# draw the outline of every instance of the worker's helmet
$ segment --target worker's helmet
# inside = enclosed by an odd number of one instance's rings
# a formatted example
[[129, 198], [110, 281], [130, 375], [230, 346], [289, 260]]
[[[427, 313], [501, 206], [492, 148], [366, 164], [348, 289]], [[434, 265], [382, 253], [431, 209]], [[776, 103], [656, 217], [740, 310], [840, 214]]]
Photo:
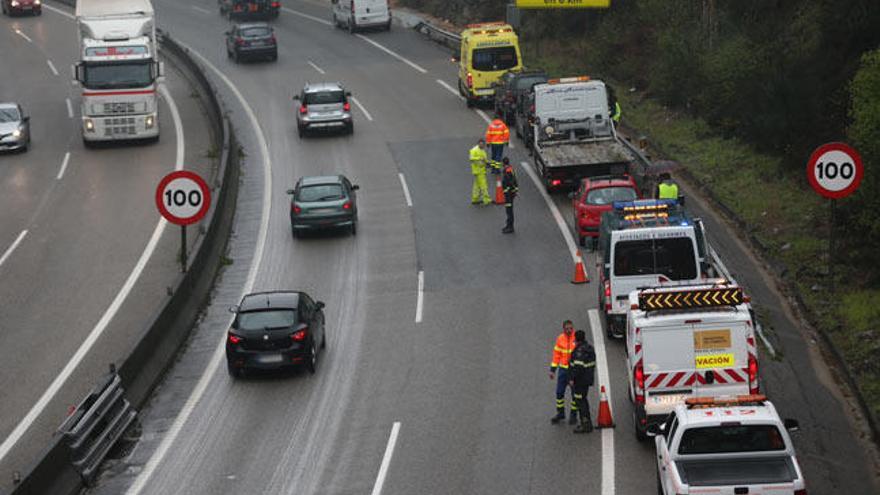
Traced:
[[576, 330], [574, 336], [575, 336], [575, 340], [579, 342], [584, 342], [586, 341], [585, 332], [582, 330]]

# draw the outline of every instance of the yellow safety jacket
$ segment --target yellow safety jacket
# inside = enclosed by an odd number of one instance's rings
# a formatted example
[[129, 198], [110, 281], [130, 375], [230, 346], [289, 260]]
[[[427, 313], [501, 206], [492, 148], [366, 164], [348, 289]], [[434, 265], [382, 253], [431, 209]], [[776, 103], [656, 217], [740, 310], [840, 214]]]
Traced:
[[470, 153], [469, 151], [472, 174], [477, 175], [485, 174], [486, 170], [485, 168], [488, 162], [488, 157], [486, 151], [482, 149], [477, 145], [470, 149]]
[[678, 199], [678, 186], [674, 183], [670, 183], [664, 182], [659, 184], [659, 199]]

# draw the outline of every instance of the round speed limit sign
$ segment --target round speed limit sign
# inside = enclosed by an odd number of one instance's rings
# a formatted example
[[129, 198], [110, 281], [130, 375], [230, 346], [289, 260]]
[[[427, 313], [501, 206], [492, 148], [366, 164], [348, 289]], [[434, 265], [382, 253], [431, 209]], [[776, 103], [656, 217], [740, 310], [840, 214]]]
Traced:
[[822, 145], [813, 152], [807, 164], [807, 177], [813, 189], [822, 196], [833, 199], [838, 199], [848, 196], [858, 188], [863, 175], [863, 166], [860, 155], [852, 148], [845, 143], [833, 142]]
[[208, 185], [198, 174], [188, 171], [175, 171], [165, 176], [160, 182], [157, 188], [155, 197], [156, 205], [163, 217], [173, 224], [182, 225], [188, 225], [199, 221], [206, 215], [210, 206], [210, 191]]

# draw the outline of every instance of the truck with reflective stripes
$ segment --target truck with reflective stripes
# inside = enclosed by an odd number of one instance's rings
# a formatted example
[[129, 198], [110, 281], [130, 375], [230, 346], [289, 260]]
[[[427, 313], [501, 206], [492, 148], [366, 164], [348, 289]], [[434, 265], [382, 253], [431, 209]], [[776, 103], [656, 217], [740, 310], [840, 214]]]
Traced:
[[82, 87], [80, 107], [83, 143], [87, 146], [100, 141], [130, 140], [134, 139], [154, 141], [159, 139], [159, 123], [157, 89], [162, 76], [162, 65], [158, 60], [155, 18], [150, 0], [78, 0], [76, 4], [76, 17], [79, 39], [79, 62], [73, 67], [74, 79]]
[[672, 413], [661, 423], [650, 426], [648, 434], [655, 439], [658, 488], [659, 495], [689, 495], [694, 494], [807, 495], [804, 480], [789, 433], [799, 430], [797, 421], [790, 419], [782, 420], [764, 395], [751, 395], [688, 399], [675, 407]]
[[629, 294], [626, 324], [626, 344], [629, 394], [635, 433], [638, 440], [645, 440], [649, 425], [660, 422], [688, 398], [753, 394], [759, 392], [758, 357], [750, 303], [741, 288], [721, 278], [697, 284], [670, 284], [633, 291]]

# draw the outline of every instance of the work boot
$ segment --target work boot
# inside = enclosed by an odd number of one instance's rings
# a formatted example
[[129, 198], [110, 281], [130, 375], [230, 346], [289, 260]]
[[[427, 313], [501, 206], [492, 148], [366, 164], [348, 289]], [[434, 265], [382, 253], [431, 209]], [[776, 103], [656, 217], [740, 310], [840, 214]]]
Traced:
[[507, 234], [514, 233], [514, 229], [511, 227], [506, 227], [502, 229], [502, 233]]
[[578, 424], [578, 413], [576, 412], [571, 412], [569, 419], [569, 425], [574, 425]]
[[573, 433], [577, 434], [588, 433], [592, 430], [588, 429], [589, 423], [584, 422], [580, 422], [573, 430]]
[[551, 419], [551, 423], [554, 424], [558, 424], [565, 419], [565, 415], [564, 411], [560, 411], [552, 418]]

